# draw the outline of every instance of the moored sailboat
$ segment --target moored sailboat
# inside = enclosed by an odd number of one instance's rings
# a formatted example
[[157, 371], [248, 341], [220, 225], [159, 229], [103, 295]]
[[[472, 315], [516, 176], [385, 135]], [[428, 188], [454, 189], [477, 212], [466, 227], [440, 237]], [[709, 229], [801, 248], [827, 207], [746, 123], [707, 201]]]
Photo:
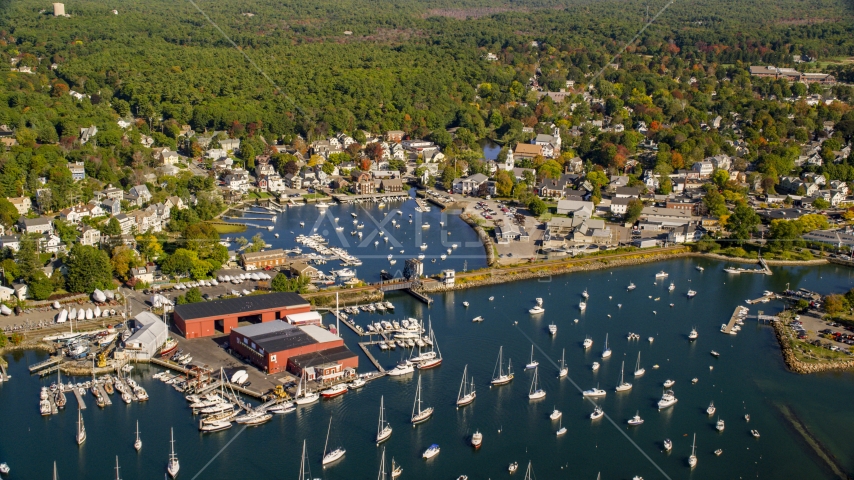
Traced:
[[385, 420], [384, 413], [384, 398], [385, 397], [381, 396], [381, 403], [379, 420], [377, 433], [376, 440], [377, 445], [386, 440], [391, 436], [392, 432], [392, 428], [389, 423]]
[[456, 403], [457, 407], [459, 407], [471, 404], [475, 400], [476, 395], [473, 377], [471, 380], [470, 385], [467, 381], [467, 364], [464, 368], [463, 376], [461, 382], [460, 388], [458, 392], [458, 397]]
[[411, 417], [411, 422], [414, 426], [427, 420], [432, 416], [434, 410], [433, 407], [429, 407], [422, 409], [421, 388], [421, 377], [419, 376], [417, 389], [416, 392], [416, 396]]
[[[514, 376], [512, 369], [511, 362], [509, 359], [508, 362], [507, 372], [505, 375], [503, 368], [503, 345], [499, 350], [498, 359], [493, 374], [493, 378], [491, 381], [491, 385], [504, 385], [509, 383], [513, 380]], [[497, 376], [495, 371], [497, 368]]]

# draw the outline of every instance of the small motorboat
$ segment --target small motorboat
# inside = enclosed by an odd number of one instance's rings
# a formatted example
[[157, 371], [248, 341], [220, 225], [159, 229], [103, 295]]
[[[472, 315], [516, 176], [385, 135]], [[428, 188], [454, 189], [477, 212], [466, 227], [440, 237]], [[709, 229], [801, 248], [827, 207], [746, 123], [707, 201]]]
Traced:
[[713, 350], [710, 352], [712, 356], [717, 357], [721, 356], [719, 355], [721, 354], [714, 350]]
[[723, 452], [722, 449], [718, 449], [714, 451], [714, 453], [716, 456], [720, 456], [722, 453]]
[[603, 417], [604, 416], [604, 412], [602, 408], [602, 407], [597, 405], [594, 409], [595, 410], [591, 413], [590, 417], [592, 420], [596, 420]]
[[429, 459], [434, 457], [440, 453], [440, 448], [438, 444], [433, 444], [421, 455], [425, 459]]
[[751, 435], [755, 438], [760, 438], [760, 434], [759, 434], [758, 430], [753, 429], [749, 432], [751, 432]]
[[639, 426], [639, 425], [643, 424], [644, 420], [639, 416], [639, 411], [637, 411], [635, 416], [628, 420], [628, 425], [633, 426]]
[[515, 473], [517, 471], [518, 467], [518, 462], [513, 462], [509, 464], [508, 468], [508, 472], [511, 474]]
[[669, 439], [665, 439], [663, 443], [664, 449], [666, 452], [670, 452], [672, 449], [672, 445], [673, 447], [672, 441]]

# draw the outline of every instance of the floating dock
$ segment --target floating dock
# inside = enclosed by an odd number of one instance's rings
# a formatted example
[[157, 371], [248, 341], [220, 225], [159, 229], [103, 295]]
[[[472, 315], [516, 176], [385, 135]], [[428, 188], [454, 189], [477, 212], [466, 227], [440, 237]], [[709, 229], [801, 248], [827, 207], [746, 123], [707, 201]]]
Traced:
[[417, 299], [428, 305], [432, 305], [433, 299], [427, 296], [415, 291], [410, 288], [404, 290]]
[[386, 370], [382, 366], [376, 359], [372, 354], [369, 347], [374, 345], [379, 342], [360, 342], [359, 345], [360, 347], [371, 362], [380, 373], [385, 374]]
[[80, 409], [83, 410], [87, 408], [84, 400], [79, 391], [79, 388], [75, 387], [72, 391], [77, 400]]

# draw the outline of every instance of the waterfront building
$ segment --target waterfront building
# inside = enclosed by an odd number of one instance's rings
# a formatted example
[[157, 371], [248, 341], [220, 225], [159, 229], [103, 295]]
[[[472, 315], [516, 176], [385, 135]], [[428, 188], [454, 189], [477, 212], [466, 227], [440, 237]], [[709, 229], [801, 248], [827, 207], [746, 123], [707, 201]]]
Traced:
[[[278, 373], [287, 369], [298, 375], [311, 366], [315, 369], [313, 376], [340, 375], [348, 368], [358, 368], [358, 357], [347, 349], [340, 337], [317, 325], [296, 326], [281, 320], [275, 320], [270, 322], [239, 327], [232, 329], [229, 338], [230, 348], [267, 373]], [[317, 371], [319, 366], [323, 366], [319, 375]]]
[[135, 360], [147, 360], [153, 357], [161, 346], [166, 342], [168, 335], [168, 328], [164, 322], [156, 315], [150, 312], [142, 312], [135, 316], [132, 323], [132, 327], [135, 331], [125, 342], [125, 348], [116, 352], [116, 357]]
[[311, 307], [309, 303], [301, 296], [292, 292], [277, 292], [266, 294], [182, 305], [176, 306], [174, 314], [174, 326], [186, 339], [212, 336], [222, 333], [229, 334], [240, 322], [263, 323], [286, 318], [287, 315], [309, 312]]
[[269, 266], [270, 267], [279, 266], [287, 263], [288, 259], [286, 252], [282, 249], [274, 249], [265, 251], [245, 253], [241, 255], [241, 260], [243, 264], [248, 270], [257, 269], [262, 269]]

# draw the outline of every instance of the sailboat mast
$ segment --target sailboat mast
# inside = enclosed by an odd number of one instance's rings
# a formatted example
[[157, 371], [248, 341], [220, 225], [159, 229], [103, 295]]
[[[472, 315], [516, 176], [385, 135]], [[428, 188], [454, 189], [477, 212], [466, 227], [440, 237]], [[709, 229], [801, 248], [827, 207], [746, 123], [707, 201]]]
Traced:
[[340, 318], [339, 299], [339, 294], [340, 293], [336, 292], [336, 333], [340, 339]]
[[384, 469], [385, 467], [385, 446], [383, 449], [381, 460], [380, 470], [378, 476], [378, 480], [385, 480], [386, 476], [386, 473]]
[[466, 385], [466, 382], [467, 364], [464, 368], [463, 376], [462, 379], [459, 391], [458, 392], [458, 402], [464, 393], [465, 394], [464, 390]]
[[332, 419], [330, 416], [330, 420], [325, 444], [323, 453], [325, 457], [327, 451], [329, 436], [331, 432], [331, 425]]
[[381, 404], [379, 420], [378, 425], [377, 436], [379, 437], [380, 434], [383, 428], [384, 406], [384, 396], [381, 396]]
[[299, 476], [299, 480], [304, 480], [305, 474], [305, 469], [306, 447], [306, 441], [304, 438], [304, 441], [301, 459], [300, 469]]
[[116, 480], [120, 480], [119, 469], [118, 455], [117, 457], [116, 455]]

